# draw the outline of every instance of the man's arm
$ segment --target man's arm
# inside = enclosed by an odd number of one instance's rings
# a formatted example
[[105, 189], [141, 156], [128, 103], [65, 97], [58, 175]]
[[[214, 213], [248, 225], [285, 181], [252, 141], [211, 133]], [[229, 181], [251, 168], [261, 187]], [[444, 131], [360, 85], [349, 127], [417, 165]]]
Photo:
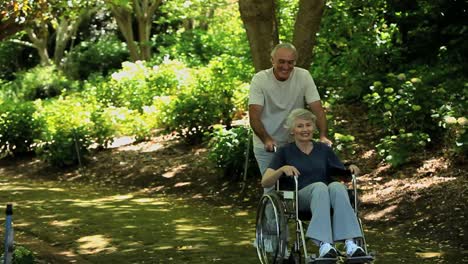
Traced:
[[317, 118], [317, 124], [316, 124], [319, 130], [320, 134], [320, 141], [330, 146], [332, 145], [332, 143], [328, 138], [328, 134], [327, 136], [328, 131], [327, 122], [325, 112], [320, 101], [315, 101], [308, 104], [308, 105], [310, 109], [315, 115]]
[[263, 106], [259, 105], [258, 105], [253, 104], [249, 105], [249, 115], [250, 125], [254, 132], [261, 140], [264, 144], [265, 148], [266, 151], [270, 151], [270, 152], [274, 151], [274, 147], [276, 143], [273, 138], [269, 135], [264, 126], [261, 120], [261, 115], [263, 110]]

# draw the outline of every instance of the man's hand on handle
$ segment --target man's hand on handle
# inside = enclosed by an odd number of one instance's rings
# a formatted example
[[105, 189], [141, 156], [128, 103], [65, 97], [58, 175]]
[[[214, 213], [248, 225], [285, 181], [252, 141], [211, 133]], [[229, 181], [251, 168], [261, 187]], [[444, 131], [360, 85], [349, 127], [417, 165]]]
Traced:
[[320, 142], [321, 142], [331, 147], [333, 143], [333, 142], [326, 137], [325, 136], [321, 136], [320, 138]]
[[275, 139], [274, 141], [271, 137], [267, 139], [266, 139], [264, 143], [265, 150], [268, 152], [275, 152], [276, 144]]

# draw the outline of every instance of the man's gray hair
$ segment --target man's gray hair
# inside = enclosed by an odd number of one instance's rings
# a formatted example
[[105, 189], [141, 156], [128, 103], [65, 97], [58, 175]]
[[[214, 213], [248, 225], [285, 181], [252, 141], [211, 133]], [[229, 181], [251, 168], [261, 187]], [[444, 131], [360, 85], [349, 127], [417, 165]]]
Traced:
[[301, 108], [297, 108], [292, 111], [291, 112], [286, 119], [285, 128], [287, 128], [289, 133], [291, 133], [294, 128], [296, 120], [300, 119], [309, 121], [313, 121], [312, 122], [314, 129], [316, 128], [316, 116], [310, 111], [306, 109]]
[[271, 58], [273, 58], [276, 53], [278, 49], [283, 48], [289, 49], [289, 50], [293, 51], [294, 55], [296, 58], [297, 60], [297, 51], [294, 45], [290, 43], [284, 42], [286, 43], [280, 43], [275, 46], [271, 52]]

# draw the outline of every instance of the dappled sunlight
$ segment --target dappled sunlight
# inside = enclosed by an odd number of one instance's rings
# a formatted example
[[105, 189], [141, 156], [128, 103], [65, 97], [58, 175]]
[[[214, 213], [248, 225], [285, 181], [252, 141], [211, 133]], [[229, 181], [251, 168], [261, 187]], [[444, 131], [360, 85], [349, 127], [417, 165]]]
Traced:
[[134, 202], [139, 204], [143, 204], [160, 205], [168, 205], [169, 203], [165, 201], [161, 201], [161, 198], [156, 198], [158, 199], [152, 198], [136, 198], [138, 199], [133, 199], [129, 201]]
[[428, 188], [432, 186], [457, 179], [454, 177], [435, 177], [417, 178], [394, 179], [384, 184], [379, 187], [379, 191], [372, 192], [368, 192], [361, 196], [363, 201], [368, 202], [376, 202], [382, 199], [390, 199], [395, 196], [399, 197], [401, 195], [405, 193], [404, 190], [411, 191], [416, 191]]
[[142, 153], [146, 153], [158, 151], [158, 150], [163, 148], [164, 147], [163, 145], [159, 143], [154, 143], [156, 144], [152, 144], [148, 147], [141, 151]]
[[177, 166], [167, 171], [163, 174], [161, 175], [165, 178], [170, 178], [174, 177], [177, 173], [179, 173], [184, 169], [188, 167], [188, 165], [187, 164], [184, 164]]
[[36, 224], [32, 222], [22, 221], [23, 222], [18, 222], [20, 223], [16, 222], [14, 224], [15, 228], [20, 227], [24, 227], [24, 228], [35, 225]]
[[437, 258], [442, 257], [443, 253], [437, 252], [417, 252], [416, 255], [421, 258], [425, 259], [430, 258]]
[[[88, 255], [89, 260], [94, 263], [107, 263], [99, 261], [108, 257], [115, 259], [123, 255], [130, 255], [129, 263], [135, 263], [143, 257], [151, 263], [158, 258], [152, 258], [159, 254], [169, 255], [177, 252], [200, 255], [210, 254], [213, 249], [217, 251], [230, 248], [235, 251], [223, 251], [228, 255], [223, 255], [220, 260], [230, 259], [246, 248], [250, 248], [253, 237], [254, 215], [248, 210], [239, 210], [233, 206], [214, 207], [201, 201], [174, 195], [148, 195], [148, 190], [113, 194], [106, 187], [90, 188], [86, 186], [63, 183], [51, 186], [47, 183], [42, 183], [21, 193], [15, 200], [24, 208], [22, 215], [17, 215], [16, 227], [23, 229], [33, 229], [38, 238], [56, 241], [54, 246], [70, 258], [74, 253], [78, 256]], [[57, 193], [57, 187], [61, 187], [66, 191]], [[6, 196], [10, 193], [5, 190], [0, 195]], [[250, 255], [255, 256], [253, 250]]]
[[46, 219], [57, 218], [60, 216], [56, 214], [52, 214], [50, 215], [42, 215], [37, 217], [40, 219]]
[[135, 138], [133, 137], [128, 136], [124, 136], [122, 137], [118, 137], [114, 138], [113, 142], [112, 142], [108, 148], [116, 148], [121, 147], [123, 146], [132, 144], [135, 140]]
[[369, 159], [373, 158], [376, 154], [376, 151], [372, 149], [370, 150], [369, 150], [363, 153], [361, 157], [361, 159]]
[[114, 252], [118, 249], [110, 245], [111, 243], [111, 239], [104, 237], [106, 236], [100, 235], [94, 235], [92, 236], [87, 236], [79, 238], [76, 242], [79, 243], [79, 248], [78, 250], [80, 254], [94, 254], [103, 252], [110, 253]]
[[166, 250], [173, 249], [173, 246], [158, 246], [160, 247], [156, 247], [153, 249], [158, 250]]
[[446, 170], [449, 166], [449, 164], [447, 160], [443, 158], [433, 158], [423, 162], [423, 165], [416, 170], [420, 174], [432, 174], [440, 170]]
[[73, 218], [75, 219], [71, 219], [63, 221], [55, 220], [49, 223], [50, 225], [58, 227], [67, 227], [77, 225], [80, 220], [81, 219]]
[[77, 254], [71, 251], [67, 250], [68, 251], [62, 251], [58, 252], [58, 254], [63, 256], [70, 257], [76, 257], [77, 255]]
[[236, 212], [234, 215], [239, 217], [240, 216], [248, 216], [249, 215], [249, 211], [238, 211], [240, 212]]
[[64, 192], [65, 190], [61, 188], [42, 188], [30, 187], [22, 185], [18, 186], [6, 185], [2, 186], [0, 186], [0, 191], [8, 190], [9, 191], [23, 191], [36, 190], [34, 191], [40, 190], [44, 190], [56, 192]]
[[181, 187], [191, 185], [191, 182], [179, 182], [175, 184], [174, 183], [174, 187]]
[[376, 212], [372, 212], [365, 215], [364, 218], [366, 220], [378, 220], [384, 218], [386, 215], [391, 214], [399, 207], [395, 205], [393, 205], [381, 210]]

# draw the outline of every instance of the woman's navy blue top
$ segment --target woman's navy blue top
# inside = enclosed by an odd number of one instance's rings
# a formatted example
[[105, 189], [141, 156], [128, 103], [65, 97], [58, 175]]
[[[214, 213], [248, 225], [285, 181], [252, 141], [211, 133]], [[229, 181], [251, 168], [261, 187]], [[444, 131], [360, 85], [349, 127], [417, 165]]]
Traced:
[[[313, 142], [313, 148], [310, 154], [306, 154], [299, 149], [294, 142], [286, 145], [278, 149], [273, 158], [269, 166], [269, 168], [276, 170], [285, 165], [290, 165], [296, 167], [300, 173], [298, 180], [298, 188], [299, 190], [315, 182], [322, 182], [328, 185], [328, 184], [332, 182], [331, 172], [337, 169], [340, 170], [345, 170], [345, 167], [330, 147], [324, 143], [318, 142]], [[289, 190], [294, 190], [294, 177], [280, 176], [280, 189]]]

